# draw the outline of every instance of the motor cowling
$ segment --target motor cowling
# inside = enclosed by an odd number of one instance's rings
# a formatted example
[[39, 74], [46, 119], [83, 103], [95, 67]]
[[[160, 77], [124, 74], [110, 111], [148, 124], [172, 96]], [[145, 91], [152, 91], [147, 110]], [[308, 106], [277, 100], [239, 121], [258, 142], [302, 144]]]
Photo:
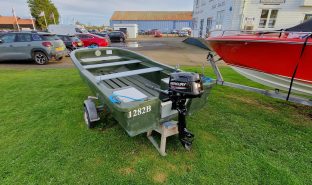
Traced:
[[178, 94], [186, 98], [194, 98], [199, 97], [203, 94], [204, 90], [203, 86], [202, 77], [200, 74], [189, 72], [177, 72], [179, 73], [174, 73], [170, 74], [169, 83], [169, 92], [171, 92], [175, 94]]

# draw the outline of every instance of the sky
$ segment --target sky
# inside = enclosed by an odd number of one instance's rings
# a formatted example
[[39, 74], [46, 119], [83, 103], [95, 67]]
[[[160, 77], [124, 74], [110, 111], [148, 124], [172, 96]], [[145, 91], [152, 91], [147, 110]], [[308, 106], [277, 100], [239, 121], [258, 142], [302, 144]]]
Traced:
[[[109, 25], [109, 20], [112, 15], [114, 11], [192, 11], [193, 7], [193, 0], [52, 0], [52, 1], [58, 9], [61, 16], [60, 22], [64, 24], [71, 24], [75, 20], [85, 24], [94, 25]], [[29, 9], [27, 4], [27, 0], [0, 0], [0, 15], [7, 16], [12, 16], [12, 8], [14, 7], [17, 16], [24, 18], [30, 18], [30, 14]]]

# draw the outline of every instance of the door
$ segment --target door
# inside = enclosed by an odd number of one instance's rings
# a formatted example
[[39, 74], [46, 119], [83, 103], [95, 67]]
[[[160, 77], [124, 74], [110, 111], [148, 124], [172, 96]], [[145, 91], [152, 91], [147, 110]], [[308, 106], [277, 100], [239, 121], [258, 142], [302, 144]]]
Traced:
[[23, 60], [30, 59], [31, 57], [32, 43], [31, 34], [29, 33], [17, 33], [16, 35], [15, 42], [13, 46], [14, 49], [16, 54], [15, 57], [16, 59]]
[[91, 43], [92, 44], [91, 42], [93, 38], [92, 36], [87, 35], [83, 34], [79, 34], [78, 36], [80, 39], [84, 44], [84, 46], [88, 47]]
[[15, 40], [15, 36], [17, 36], [13, 33], [9, 33], [1, 37], [2, 43], [0, 43], [0, 60], [4, 61], [6, 60], [10, 60], [14, 59], [15, 53], [13, 46]]

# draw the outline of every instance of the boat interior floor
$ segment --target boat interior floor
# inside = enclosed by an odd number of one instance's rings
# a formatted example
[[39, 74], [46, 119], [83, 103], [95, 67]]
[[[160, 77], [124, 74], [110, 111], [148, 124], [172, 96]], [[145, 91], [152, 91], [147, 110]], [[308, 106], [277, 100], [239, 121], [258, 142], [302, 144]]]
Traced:
[[[146, 78], [145, 78], [140, 75], [131, 75], [129, 76], [113, 78], [105, 80], [101, 80], [101, 83], [105, 85], [107, 88], [112, 89], [117, 89], [129, 87], [134, 87], [141, 92], [150, 98], [153, 97], [159, 97], [159, 92], [155, 90], [149, 88], [144, 84], [147, 84], [158, 88], [160, 87], [158, 84], [154, 83]], [[99, 69], [93, 72], [94, 76], [99, 76], [106, 75], [104, 76], [115, 74], [119, 74], [123, 72], [132, 71], [125, 66], [109, 71]]]

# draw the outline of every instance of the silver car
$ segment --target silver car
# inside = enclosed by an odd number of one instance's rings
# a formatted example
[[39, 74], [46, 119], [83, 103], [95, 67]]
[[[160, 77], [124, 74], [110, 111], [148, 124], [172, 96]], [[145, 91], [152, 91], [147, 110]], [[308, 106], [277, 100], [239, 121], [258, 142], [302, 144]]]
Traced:
[[27, 60], [31, 59], [36, 63], [41, 65], [46, 63], [52, 58], [58, 60], [62, 59], [66, 52], [66, 48], [62, 40], [59, 39], [56, 35], [48, 33], [42, 32], [10, 32], [0, 37], [0, 61], [21, 60]]

